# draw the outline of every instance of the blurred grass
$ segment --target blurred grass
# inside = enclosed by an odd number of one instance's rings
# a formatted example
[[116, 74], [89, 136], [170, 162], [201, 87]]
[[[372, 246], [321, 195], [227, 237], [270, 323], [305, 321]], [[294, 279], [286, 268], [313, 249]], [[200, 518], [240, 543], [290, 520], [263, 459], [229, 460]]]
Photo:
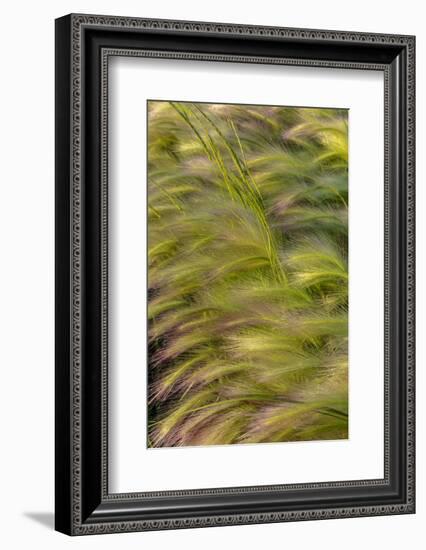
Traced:
[[148, 101], [148, 259], [149, 370], [148, 445], [153, 447], [291, 441], [346, 438], [348, 433], [348, 371], [347, 358], [348, 266], [348, 174], [347, 110]]

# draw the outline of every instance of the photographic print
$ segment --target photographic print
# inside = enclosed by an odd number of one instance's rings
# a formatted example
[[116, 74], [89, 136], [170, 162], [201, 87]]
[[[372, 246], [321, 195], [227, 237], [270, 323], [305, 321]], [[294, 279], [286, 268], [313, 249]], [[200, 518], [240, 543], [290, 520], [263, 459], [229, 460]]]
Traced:
[[199, 103], [149, 100], [148, 105], [148, 429], [148, 447], [192, 446], [344, 439], [348, 437], [348, 110], [338, 109]]

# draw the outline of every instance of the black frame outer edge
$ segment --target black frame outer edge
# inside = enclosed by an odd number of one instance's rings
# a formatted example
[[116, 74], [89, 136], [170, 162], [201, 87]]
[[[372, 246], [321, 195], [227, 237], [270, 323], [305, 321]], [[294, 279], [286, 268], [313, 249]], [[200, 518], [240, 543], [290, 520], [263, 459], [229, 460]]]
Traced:
[[70, 302], [71, 298], [70, 285], [70, 177], [71, 170], [70, 159], [70, 147], [71, 125], [70, 115], [71, 93], [71, 21], [68, 16], [55, 21], [55, 191], [55, 529], [69, 534], [71, 529], [71, 443], [70, 423], [71, 413], [70, 390]]

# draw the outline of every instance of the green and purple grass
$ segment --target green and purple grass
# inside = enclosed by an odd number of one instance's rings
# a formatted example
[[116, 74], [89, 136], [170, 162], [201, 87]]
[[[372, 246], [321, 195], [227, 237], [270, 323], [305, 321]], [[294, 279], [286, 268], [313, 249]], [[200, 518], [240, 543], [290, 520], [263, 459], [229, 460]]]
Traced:
[[148, 101], [148, 271], [149, 360], [148, 371], [148, 447], [258, 443], [348, 438], [348, 161], [347, 110], [330, 109]]

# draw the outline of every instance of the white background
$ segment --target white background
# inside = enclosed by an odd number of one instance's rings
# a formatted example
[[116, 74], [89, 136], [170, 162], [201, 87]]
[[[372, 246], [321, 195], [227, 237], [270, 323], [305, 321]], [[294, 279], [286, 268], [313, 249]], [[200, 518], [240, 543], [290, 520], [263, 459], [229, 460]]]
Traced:
[[[114, 58], [110, 61], [109, 116], [109, 188], [110, 198], [109, 295], [109, 392], [110, 492], [146, 491], [383, 478], [383, 118], [383, 73], [375, 71], [354, 71], [297, 67], [136, 58]], [[151, 449], [146, 448], [146, 298], [146, 143], [145, 138], [147, 98], [254, 104], [258, 103], [349, 108], [349, 304], [349, 440]], [[136, 234], [142, 244], [135, 249]], [[172, 93], [169, 86], [170, 80], [174, 83]]]
[[258, 2], [219, 0], [212, 2], [160, 0], [150, 3], [132, 1], [88, 0], [84, 3], [56, 0], [51, 2], [15, 2], [4, 5], [1, 39], [1, 152], [0, 228], [2, 260], [0, 298], [2, 379], [0, 389], [1, 447], [0, 463], [1, 510], [0, 544], [6, 549], [37, 548], [54, 549], [71, 548], [147, 548], [206, 549], [229, 548], [236, 544], [247, 549], [266, 547], [310, 548], [331, 550], [369, 548], [399, 549], [404, 546], [421, 548], [426, 518], [425, 496], [426, 404], [426, 379], [423, 367], [425, 360], [426, 301], [424, 281], [426, 277], [425, 247], [426, 218], [423, 213], [426, 203], [424, 182], [426, 176], [424, 155], [419, 155], [417, 172], [418, 186], [418, 343], [418, 510], [417, 515], [312, 522], [89, 537], [72, 539], [52, 531], [53, 491], [53, 268], [54, 264], [53, 167], [54, 120], [53, 19], [68, 12], [105, 13], [123, 15], [204, 20], [395, 33], [417, 34], [417, 94], [418, 98], [417, 133], [418, 152], [426, 149], [425, 103], [422, 99], [426, 94], [426, 35], [422, 2], [401, 3], [393, 0], [359, 0], [355, 2], [300, 0], [296, 3], [280, 3], [273, 0]]

